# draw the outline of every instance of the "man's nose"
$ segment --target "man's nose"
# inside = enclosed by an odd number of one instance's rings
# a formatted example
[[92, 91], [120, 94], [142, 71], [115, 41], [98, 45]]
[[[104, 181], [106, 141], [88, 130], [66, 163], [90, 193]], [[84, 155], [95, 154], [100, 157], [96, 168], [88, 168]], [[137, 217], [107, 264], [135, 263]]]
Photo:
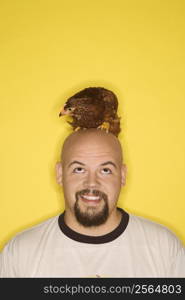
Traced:
[[89, 188], [94, 188], [98, 187], [100, 183], [99, 182], [97, 175], [95, 172], [91, 172], [91, 174], [90, 172], [84, 180], [84, 187]]

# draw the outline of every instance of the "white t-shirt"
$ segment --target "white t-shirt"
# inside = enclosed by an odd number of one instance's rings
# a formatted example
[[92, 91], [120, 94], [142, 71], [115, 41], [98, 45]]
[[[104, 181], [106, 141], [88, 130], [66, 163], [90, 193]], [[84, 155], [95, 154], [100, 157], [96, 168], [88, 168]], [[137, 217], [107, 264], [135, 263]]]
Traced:
[[7, 243], [2, 252], [0, 258], [0, 277], [60, 277], [67, 278], [76, 277], [80, 278], [91, 277], [176, 277], [185, 277], [185, 249], [178, 238], [169, 230], [165, 227], [138, 216], [126, 213], [123, 209], [119, 208], [123, 215], [120, 224], [110, 233], [97, 237], [80, 234], [74, 231], [65, 224], [64, 219], [65, 210], [60, 216], [53, 217], [42, 223], [20, 233]]

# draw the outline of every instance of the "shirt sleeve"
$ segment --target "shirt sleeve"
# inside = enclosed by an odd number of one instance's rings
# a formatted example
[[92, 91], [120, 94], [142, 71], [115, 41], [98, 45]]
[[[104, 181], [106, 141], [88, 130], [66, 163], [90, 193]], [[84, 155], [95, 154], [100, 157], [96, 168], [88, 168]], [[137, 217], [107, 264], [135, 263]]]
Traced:
[[175, 257], [171, 264], [169, 272], [169, 277], [184, 278], [185, 278], [185, 249], [182, 244], [182, 246]]
[[7, 243], [2, 251], [1, 250], [0, 257], [0, 278], [8, 278], [17, 277], [16, 270], [16, 257], [14, 253], [14, 246], [15, 248], [14, 242], [14, 238]]

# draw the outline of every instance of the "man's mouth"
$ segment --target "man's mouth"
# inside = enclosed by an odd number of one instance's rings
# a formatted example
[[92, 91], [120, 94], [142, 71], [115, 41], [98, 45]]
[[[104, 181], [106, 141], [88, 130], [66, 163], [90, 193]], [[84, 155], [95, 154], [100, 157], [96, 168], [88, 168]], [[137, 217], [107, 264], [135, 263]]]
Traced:
[[81, 195], [81, 198], [83, 201], [89, 203], [87, 202], [96, 203], [100, 202], [101, 198], [100, 196], [95, 196]]

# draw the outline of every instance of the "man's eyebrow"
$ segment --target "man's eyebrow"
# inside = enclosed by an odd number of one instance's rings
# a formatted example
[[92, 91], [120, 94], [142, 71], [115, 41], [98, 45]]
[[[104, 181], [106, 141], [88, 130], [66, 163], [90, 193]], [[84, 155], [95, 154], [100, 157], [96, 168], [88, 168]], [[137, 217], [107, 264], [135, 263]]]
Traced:
[[71, 165], [76, 164], [85, 165], [85, 164], [81, 162], [74, 160], [76, 161], [71, 162], [68, 166], [68, 169]]
[[[76, 160], [72, 162], [68, 165], [68, 169], [71, 165], [75, 164], [79, 164], [84, 166], [85, 164], [79, 161], [76, 161]], [[101, 166], [106, 166], [104, 165], [111, 164], [112, 165], [116, 168], [118, 167], [115, 165], [116, 164], [111, 161], [107, 161], [107, 162], [102, 163]]]
[[113, 165], [116, 169], [117, 168], [116, 164], [111, 161], [108, 161], [100, 165], [103, 166], [109, 164]]

